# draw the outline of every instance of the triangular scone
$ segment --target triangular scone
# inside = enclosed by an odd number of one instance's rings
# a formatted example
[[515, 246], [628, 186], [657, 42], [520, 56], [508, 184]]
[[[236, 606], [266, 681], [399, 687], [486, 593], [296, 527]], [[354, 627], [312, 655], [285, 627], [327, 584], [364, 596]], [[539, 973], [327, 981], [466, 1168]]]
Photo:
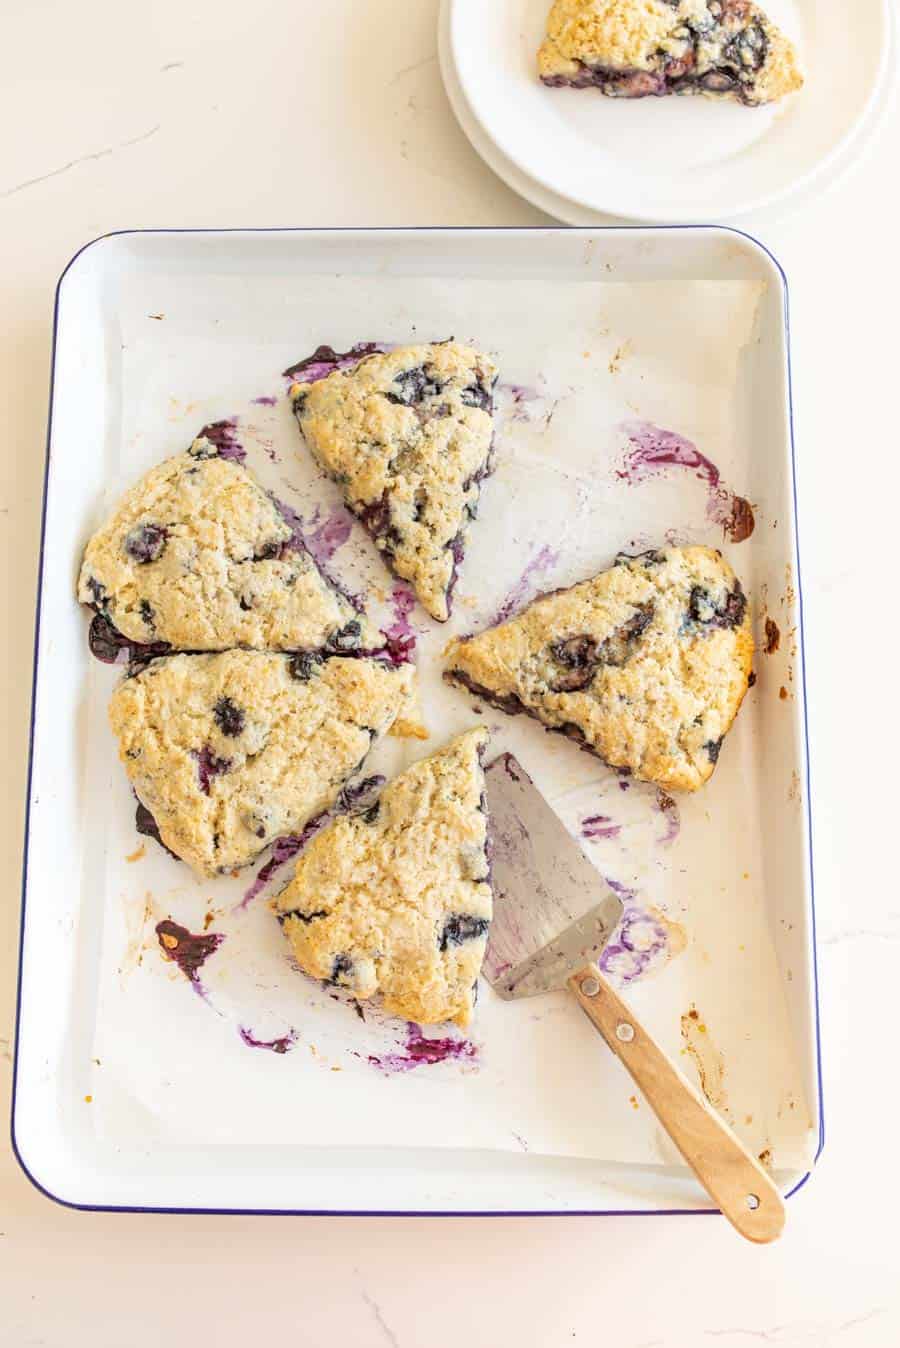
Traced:
[[752, 106], [772, 102], [802, 87], [803, 78], [794, 46], [751, 0], [554, 0], [538, 59], [540, 77], [547, 86], [596, 87], [608, 96], [630, 98], [671, 94], [700, 94], [727, 98]]
[[276, 503], [241, 463], [222, 455], [214, 442], [202, 436], [185, 452], [158, 465], [129, 490], [115, 512], [87, 544], [78, 586], [78, 598], [96, 610], [95, 623], [108, 624], [129, 643], [194, 651], [221, 650], [239, 646], [254, 649], [295, 650], [328, 647], [338, 650], [369, 649], [380, 644], [374, 630], [337, 588], [325, 578]]
[[730, 566], [719, 553], [701, 546], [654, 551], [635, 558], [621, 556], [613, 568], [571, 588], [540, 597], [516, 617], [479, 635], [451, 643], [445, 677], [509, 713], [527, 712], [553, 730], [560, 731], [613, 766], [669, 789], [696, 790], [712, 775], [722, 743], [748, 688], [754, 647], [747, 599]]
[[484, 956], [492, 907], [482, 753], [489, 735], [480, 727], [459, 737], [439, 753], [417, 763], [385, 787], [375, 805], [358, 815], [341, 817], [316, 836], [301, 855], [293, 879], [272, 904], [302, 970], [351, 991], [362, 1001], [380, 992], [385, 1010], [422, 1025], [451, 1021], [466, 1026], [475, 1001], [475, 986]]
[[236, 650], [220, 654], [169, 656], [155, 662], [117, 686], [110, 703], [110, 718], [123, 762], [139, 800], [155, 819], [163, 844], [203, 875], [246, 865], [276, 837], [300, 831], [310, 819], [330, 807], [349, 777], [361, 766], [375, 737], [387, 731], [409, 702], [415, 670], [360, 657], [346, 658], [304, 653], [293, 656]]
[[411, 582], [423, 607], [439, 622], [448, 618], [468, 524], [476, 516], [481, 482], [491, 472], [493, 389], [498, 373], [488, 355], [451, 341], [367, 355], [349, 368], [339, 367], [322, 379], [323, 364], [314, 357], [293, 368], [292, 403], [306, 442], [322, 469], [341, 486], [347, 505], [364, 523], [395, 575]]

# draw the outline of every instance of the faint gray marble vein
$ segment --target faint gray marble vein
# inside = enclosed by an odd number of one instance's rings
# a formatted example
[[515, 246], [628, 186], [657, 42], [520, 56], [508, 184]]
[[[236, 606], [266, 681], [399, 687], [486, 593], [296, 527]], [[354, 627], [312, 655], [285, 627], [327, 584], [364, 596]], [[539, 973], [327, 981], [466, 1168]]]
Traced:
[[839, 1348], [843, 1342], [852, 1343], [850, 1331], [885, 1314], [888, 1307], [877, 1307], [846, 1320], [835, 1322], [822, 1322], [796, 1321], [763, 1329], [753, 1329], [738, 1327], [704, 1330], [704, 1336], [708, 1338], [739, 1338], [754, 1339], [764, 1343], [782, 1344], [789, 1348], [793, 1345], [807, 1345], [811, 1348]]
[[393, 1348], [400, 1348], [398, 1337], [385, 1320], [378, 1302], [363, 1287], [360, 1294], [362, 1299], [371, 1311], [374, 1320], [386, 1341]]
[[65, 173], [82, 164], [111, 156], [119, 150], [133, 146], [149, 139], [161, 129], [161, 124], [158, 124], [148, 131], [136, 137], [98, 151], [86, 154], [37, 177], [22, 182], [0, 193], [0, 199], [6, 198], [42, 182]]

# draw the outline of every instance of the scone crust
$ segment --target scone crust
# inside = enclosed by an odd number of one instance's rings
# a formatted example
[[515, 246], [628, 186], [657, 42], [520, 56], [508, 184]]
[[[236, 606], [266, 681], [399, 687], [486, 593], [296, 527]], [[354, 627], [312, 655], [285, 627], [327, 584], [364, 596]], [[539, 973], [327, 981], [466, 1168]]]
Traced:
[[[774, 101], [802, 87], [803, 77], [795, 47], [752, 0], [621, 0], [555, 0], [549, 15], [546, 35], [538, 54], [539, 75], [547, 84], [591, 84], [590, 72], [635, 73], [689, 75], [692, 81], [673, 89], [643, 87], [642, 93], [689, 92], [721, 97], [736, 97], [750, 106]], [[727, 46], [751, 23], [765, 36], [765, 54], [750, 83], [729, 89], [703, 85], [702, 77], [718, 68]], [[687, 60], [685, 71], [672, 65]]]
[[313, 977], [350, 989], [361, 1001], [380, 993], [385, 1010], [421, 1025], [451, 1021], [465, 1027], [472, 1015], [475, 985], [484, 956], [492, 907], [481, 755], [489, 735], [481, 727], [459, 737], [439, 753], [412, 766], [383, 789], [376, 807], [356, 816], [342, 816], [313, 839], [299, 859], [293, 879], [272, 904], [301, 968]]
[[401, 348], [368, 356], [349, 370], [340, 369], [314, 382], [293, 384], [290, 394], [305, 441], [323, 470], [341, 485], [349, 508], [363, 520], [395, 574], [411, 582], [423, 607], [439, 622], [449, 617], [450, 598], [468, 527], [477, 510], [481, 481], [490, 473], [493, 432], [491, 390], [498, 374], [492, 359], [473, 348], [452, 341]]
[[234, 650], [223, 654], [167, 656], [117, 685], [108, 710], [122, 761], [137, 796], [155, 818], [164, 844], [201, 874], [208, 875], [246, 865], [277, 836], [299, 832], [310, 819], [331, 806], [350, 775], [361, 765], [375, 736], [385, 733], [410, 702], [414, 671], [410, 665], [397, 668], [366, 658], [291, 657], [269, 653]]
[[538, 56], [540, 75], [576, 74], [580, 63], [623, 69], [651, 70], [654, 53], [685, 17], [687, 10], [698, 12], [706, 9], [705, 0], [696, 0], [680, 5], [677, 12], [663, 0], [555, 0], [548, 19], [546, 35]]
[[348, 633], [345, 646], [376, 647], [378, 635], [336, 588], [326, 580], [307, 551], [299, 543], [273, 500], [240, 463], [221, 457], [209, 441], [199, 437], [187, 452], [160, 463], [127, 492], [115, 512], [87, 544], [78, 585], [78, 599], [104, 614], [123, 636], [137, 643], [166, 642], [176, 650], [215, 651], [237, 648], [291, 650], [324, 647], [341, 633]]
[[669, 548], [637, 558], [622, 557], [613, 568], [573, 587], [539, 598], [515, 618], [480, 635], [450, 643], [446, 678], [509, 711], [526, 711], [550, 728], [566, 733], [614, 767], [671, 790], [695, 791], [712, 776], [721, 746], [747, 690], [754, 650], [749, 605], [731, 567], [718, 552], [704, 547]]

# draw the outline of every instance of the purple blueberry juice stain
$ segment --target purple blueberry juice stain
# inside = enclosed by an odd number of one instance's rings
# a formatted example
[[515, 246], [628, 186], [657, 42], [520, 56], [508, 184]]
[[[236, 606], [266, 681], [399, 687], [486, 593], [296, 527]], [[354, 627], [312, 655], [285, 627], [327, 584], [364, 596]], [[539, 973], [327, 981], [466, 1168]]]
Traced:
[[604, 877], [605, 881], [609, 887], [616, 895], [622, 899], [623, 903], [636, 901], [637, 897], [637, 891], [614, 879], [609, 877]]
[[244, 911], [264, 890], [274, 875], [300, 852], [325, 823], [327, 814], [323, 813], [310, 820], [299, 835], [285, 835], [276, 839], [273, 844], [271, 857], [262, 867], [239, 903], [235, 905], [235, 911]]
[[278, 498], [273, 497], [273, 502], [276, 506], [284, 521], [291, 528], [291, 537], [284, 546], [288, 549], [296, 551], [307, 551], [304, 530], [304, 522], [300, 515], [289, 504]]
[[163, 850], [176, 860], [180, 860], [175, 853], [168, 848], [162, 838], [157, 821], [149, 809], [138, 799], [135, 814], [135, 827], [138, 834], [154, 839]]
[[641, 904], [636, 891], [613, 879], [605, 876], [607, 885], [623, 900], [624, 912], [620, 924], [598, 961], [601, 970], [624, 984], [632, 983], [646, 973], [651, 964], [669, 951], [669, 937], [667, 929], [659, 919]]
[[616, 825], [610, 817], [598, 814], [584, 819], [581, 824], [581, 836], [590, 841], [609, 840], [618, 838], [622, 831], [621, 825]]
[[622, 984], [630, 984], [645, 974], [652, 963], [667, 952], [669, 943], [667, 930], [652, 914], [637, 905], [631, 908], [627, 908], [617, 931], [601, 955], [599, 966], [604, 973], [615, 976]]
[[558, 562], [560, 554], [549, 546], [545, 544], [537, 550], [527, 564], [518, 580], [501, 603], [494, 619], [494, 624], [505, 622], [524, 605], [529, 596], [533, 579], [549, 570]]
[[266, 887], [274, 875], [285, 865], [296, 857], [325, 825], [338, 815], [363, 810], [370, 805], [375, 794], [384, 785], [385, 779], [382, 775], [374, 775], [344, 786], [332, 810], [323, 812], [309, 820], [299, 835], [283, 835], [274, 841], [270, 858], [262, 867], [241, 900], [235, 906], [234, 911], [245, 911]]
[[166, 958], [175, 963], [190, 983], [195, 992], [206, 999], [207, 992], [199, 976], [200, 970], [209, 958], [218, 950], [225, 938], [224, 934], [218, 933], [194, 934], [169, 918], [157, 924], [155, 928], [160, 948]]
[[351, 369], [367, 356], [384, 351], [384, 347], [374, 342], [362, 342], [354, 345], [347, 352], [337, 352], [329, 345], [320, 345], [312, 355], [287, 368], [283, 373], [284, 377], [295, 383], [312, 383], [323, 379], [337, 370]]
[[[363, 612], [364, 605], [361, 597], [351, 592], [328, 571], [325, 564], [328, 558], [315, 556], [310, 546], [310, 539], [306, 534], [307, 524], [293, 507], [279, 498], [272, 496], [273, 501], [282, 517], [291, 530], [291, 537], [283, 546], [285, 550], [305, 552], [312, 556], [326, 582], [358, 612]], [[313, 516], [313, 524], [318, 516], [318, 510]], [[332, 551], [337, 551], [338, 544]], [[356, 652], [361, 655], [366, 652]]]
[[445, 590], [448, 615], [452, 614], [454, 593], [459, 577], [459, 569], [464, 559], [465, 551], [464, 539], [462, 534], [458, 534], [448, 545], [452, 560], [451, 576]]
[[657, 841], [662, 846], [671, 845], [679, 835], [681, 827], [680, 811], [677, 802], [659, 787], [656, 792], [655, 807], [663, 816], [665, 823], [664, 831]]
[[415, 607], [416, 599], [413, 591], [408, 585], [400, 583], [394, 586], [391, 592], [391, 604], [394, 620], [383, 629], [387, 652], [393, 664], [397, 665], [411, 662], [416, 649], [417, 635], [409, 621], [409, 616]]
[[496, 390], [496, 394], [503, 410], [511, 421], [527, 422], [532, 419], [530, 414], [528, 405], [541, 401], [541, 395], [536, 387], [513, 383], [499, 383]]
[[561, 390], [555, 394], [550, 392], [544, 375], [539, 375], [535, 385], [508, 382], [496, 384], [494, 395], [495, 408], [502, 422], [532, 424], [542, 422], [545, 430], [549, 426], [562, 399], [575, 391], [571, 387]]
[[88, 640], [89, 648], [93, 656], [100, 661], [107, 664], [122, 665], [145, 661], [168, 653], [172, 650], [168, 642], [140, 643], [125, 637], [103, 613], [95, 613], [89, 629]]
[[268, 395], [265, 395], [252, 399], [252, 404], [270, 407], [276, 406], [278, 401], [277, 397]]
[[619, 427], [627, 436], [631, 446], [616, 476], [633, 486], [659, 476], [672, 468], [686, 468], [706, 485], [708, 495], [706, 513], [708, 519], [723, 529], [732, 542], [739, 543], [750, 537], [756, 527], [752, 505], [722, 483], [720, 471], [714, 463], [699, 451], [695, 444], [678, 434], [644, 421], [629, 421]]
[[471, 1041], [449, 1037], [426, 1038], [418, 1025], [408, 1022], [405, 1041], [401, 1051], [379, 1055], [368, 1054], [368, 1062], [374, 1067], [388, 1075], [407, 1072], [422, 1066], [437, 1064], [452, 1060], [478, 1061], [478, 1049]]
[[205, 438], [216, 447], [220, 457], [242, 463], [246, 458], [246, 451], [237, 437], [238, 419], [234, 417], [209, 424], [203, 427], [197, 438]]
[[243, 1043], [250, 1048], [267, 1050], [280, 1055], [288, 1054], [298, 1040], [298, 1033], [292, 1027], [287, 1034], [271, 1040], [262, 1040], [257, 1038], [249, 1028], [239, 1024], [238, 1033]]
[[317, 564], [321, 566], [331, 560], [337, 551], [347, 543], [351, 536], [353, 525], [352, 516], [342, 507], [335, 507], [326, 516], [324, 520], [320, 520], [320, 512], [317, 506], [316, 512], [308, 523], [304, 540], [306, 548]]

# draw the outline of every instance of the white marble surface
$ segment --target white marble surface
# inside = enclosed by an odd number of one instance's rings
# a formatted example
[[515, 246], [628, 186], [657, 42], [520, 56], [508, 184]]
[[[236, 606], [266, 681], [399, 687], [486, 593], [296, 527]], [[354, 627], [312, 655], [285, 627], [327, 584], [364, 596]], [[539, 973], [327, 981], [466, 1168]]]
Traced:
[[[155, 1348], [162, 1342], [229, 1347], [277, 1334], [297, 1345], [559, 1348], [602, 1341], [620, 1348], [775, 1345], [779, 1348], [889, 1348], [900, 1341], [900, 1261], [893, 1213], [900, 1199], [897, 1165], [896, 997], [900, 902], [896, 873], [896, 676], [886, 633], [896, 630], [897, 322], [900, 287], [896, 257], [900, 124], [895, 103], [880, 133], [843, 182], [797, 213], [751, 222], [787, 268], [791, 284], [809, 670], [828, 1143], [812, 1182], [790, 1203], [788, 1232], [776, 1248], [744, 1246], [716, 1219], [378, 1221], [83, 1215], [54, 1206], [32, 1189], [4, 1144], [0, 1158], [0, 1343], [15, 1348]], [[45, 0], [4, 12], [0, 218], [4, 303], [0, 358], [4, 443], [0, 459], [0, 505], [8, 636], [2, 704], [4, 898], [0, 936], [0, 1087], [7, 1112], [33, 607], [53, 288], [57, 275], [79, 244], [112, 228], [176, 225], [520, 225], [546, 222], [482, 167], [455, 126], [438, 79], [435, 57], [436, 0], [258, 0], [255, 5], [164, 0], [140, 8], [98, 0], [74, 7]]]

